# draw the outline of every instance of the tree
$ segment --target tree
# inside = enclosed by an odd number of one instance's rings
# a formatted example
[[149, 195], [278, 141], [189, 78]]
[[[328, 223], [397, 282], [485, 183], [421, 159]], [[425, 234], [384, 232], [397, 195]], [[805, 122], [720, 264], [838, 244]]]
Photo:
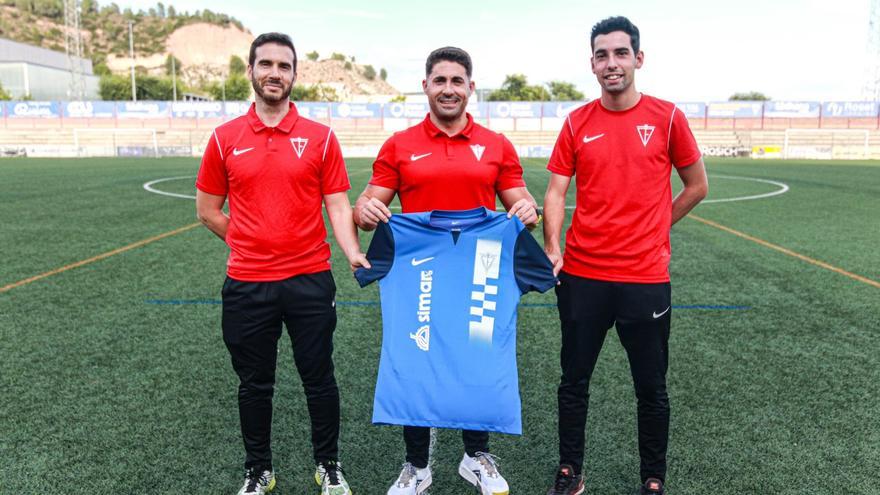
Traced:
[[230, 58], [229, 67], [230, 74], [236, 74], [241, 75], [245, 74], [247, 65], [245, 63], [241, 58], [236, 55], [232, 55]]
[[[167, 75], [171, 76], [173, 72], [180, 74], [183, 65], [179, 59], [172, 54], [168, 54], [166, 58], [165, 65], [165, 70]], [[173, 61], [173, 68], [172, 65], [172, 59]]]
[[223, 100], [225, 95], [225, 101], [236, 101], [247, 100], [250, 95], [252, 87], [250, 81], [242, 75], [232, 75], [224, 81], [214, 82], [207, 88], [210, 95], [216, 100]]
[[346, 70], [350, 70], [352, 69], [352, 65], [351, 62], [345, 60], [344, 67]]
[[308, 85], [295, 85], [290, 95], [290, 99], [293, 101], [326, 101], [331, 102], [339, 100], [337, 93], [333, 88], [324, 85], [320, 84]]
[[376, 76], [377, 75], [375, 69], [371, 66], [373, 65], [365, 65], [364, 68], [363, 74], [366, 79], [370, 80], [374, 80]]
[[156, 8], [156, 10], [158, 14], [158, 16], [163, 18], [166, 17], [166, 11], [165, 6], [162, 2], [158, 2]]
[[512, 74], [507, 76], [501, 88], [490, 93], [487, 98], [490, 101], [546, 101], [550, 100], [550, 93], [542, 86], [532, 85], [528, 85], [527, 78], [524, 74]]
[[169, 18], [173, 18], [177, 17], [177, 12], [173, 5], [169, 5], [167, 8], [167, 17]]
[[389, 103], [405, 103], [406, 101], [406, 96], [402, 94], [400, 94], [393, 97], [389, 100]]
[[772, 99], [770, 97], [760, 92], [754, 91], [748, 92], [739, 92], [734, 94], [729, 97], [729, 101], [768, 101]]
[[346, 59], [345, 55], [342, 54], [337, 52], [333, 52], [330, 57], [331, 60], [343, 61], [347, 60]]
[[11, 96], [3, 87], [1, 83], [0, 85], [0, 100], [2, 100], [6, 101], [11, 100]]
[[584, 99], [584, 94], [576, 89], [573, 83], [558, 81], [552, 81], [547, 84], [552, 100], [557, 101], [579, 101]]
[[[136, 76], [136, 92], [138, 100], [171, 100], [173, 96], [173, 87], [170, 79], [150, 76]], [[131, 81], [129, 76], [113, 75], [109, 75], [100, 77], [99, 86], [99, 94], [103, 100], [116, 101], [126, 101], [131, 99]]]
[[380, 71], [380, 79], [384, 81], [387, 80], [387, 72], [385, 68], [381, 68]]
[[311, 61], [317, 61], [319, 57], [319, 53], [317, 51], [313, 51], [306, 54], [307, 59]]

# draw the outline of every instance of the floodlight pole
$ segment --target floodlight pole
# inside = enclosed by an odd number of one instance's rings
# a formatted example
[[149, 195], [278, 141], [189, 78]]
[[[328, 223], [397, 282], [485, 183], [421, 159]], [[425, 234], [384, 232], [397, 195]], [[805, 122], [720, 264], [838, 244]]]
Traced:
[[130, 47], [131, 69], [132, 98], [132, 101], [137, 102], [136, 90], [135, 67], [135, 63], [133, 47], [133, 25], [132, 21], [129, 21], [129, 37]]

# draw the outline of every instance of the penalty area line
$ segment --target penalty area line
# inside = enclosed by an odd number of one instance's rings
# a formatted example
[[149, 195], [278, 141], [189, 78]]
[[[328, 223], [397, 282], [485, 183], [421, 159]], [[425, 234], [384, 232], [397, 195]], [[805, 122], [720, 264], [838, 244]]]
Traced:
[[821, 268], [825, 269], [877, 288], [880, 288], [880, 282], [868, 278], [845, 270], [822, 261], [801, 254], [791, 250], [745, 233], [704, 218], [689, 213], [688, 217], [705, 224], [747, 240], [754, 242], [760, 245], [787, 255]]
[[90, 258], [66, 265], [56, 269], [9, 284], [0, 288], [0, 293], [4, 293], [8, 291], [57, 274], [102, 260], [121, 253], [140, 247], [165, 238], [185, 232], [201, 225], [200, 221], [192, 224], [145, 239], [95, 256]]

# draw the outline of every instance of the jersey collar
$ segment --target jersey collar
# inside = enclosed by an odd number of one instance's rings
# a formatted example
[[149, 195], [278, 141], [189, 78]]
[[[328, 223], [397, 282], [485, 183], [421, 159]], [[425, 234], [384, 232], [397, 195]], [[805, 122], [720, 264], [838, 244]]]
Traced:
[[[279, 124], [274, 128], [285, 133], [290, 133], [299, 116], [297, 109], [293, 102], [289, 102], [289, 108], [288, 112]], [[252, 103], [247, 114], [247, 119], [254, 132], [257, 133], [268, 127], [260, 120], [260, 119], [256, 113], [255, 107], [255, 103]]]
[[427, 134], [432, 137], [447, 137], [450, 139], [455, 139], [461, 137], [470, 140], [474, 127], [474, 120], [471, 114], [466, 113], [467, 120], [467, 124], [459, 133], [449, 137], [445, 132], [439, 129], [430, 119], [430, 114], [427, 114], [422, 124]]

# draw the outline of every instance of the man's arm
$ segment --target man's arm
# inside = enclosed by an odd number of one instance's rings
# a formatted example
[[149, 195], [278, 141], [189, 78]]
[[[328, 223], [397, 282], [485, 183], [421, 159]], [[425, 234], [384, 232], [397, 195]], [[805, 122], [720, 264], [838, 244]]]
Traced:
[[708, 192], [708, 180], [703, 160], [700, 158], [693, 164], [680, 168], [676, 169], [684, 187], [673, 200], [672, 207], [672, 223], [673, 225], [686, 215], [701, 201], [705, 198]]
[[222, 210], [226, 200], [226, 196], [213, 195], [197, 189], [196, 194], [196, 208], [197, 218], [212, 232], [225, 242], [229, 222], [229, 218]]
[[350, 268], [354, 270], [360, 267], [371, 268], [365, 255], [361, 252], [356, 229], [352, 216], [352, 211], [346, 191], [324, 195], [324, 202], [337, 244], [343, 251], [350, 264]]
[[544, 216], [544, 250], [553, 265], [554, 275], [558, 275], [563, 265], [563, 261], [560, 244], [562, 228], [565, 216], [565, 198], [572, 177], [551, 172], [551, 176], [545, 196], [543, 212]]
[[364, 191], [361, 193], [356, 202], [354, 210], [354, 221], [363, 231], [370, 231], [374, 230], [380, 221], [387, 223], [391, 217], [391, 213], [388, 206], [396, 194], [395, 190], [384, 187], [368, 184]]
[[523, 224], [530, 228], [534, 228], [537, 224], [538, 219], [537, 208], [537, 203], [525, 186], [506, 189], [498, 192], [498, 196], [508, 213], [508, 218], [516, 216], [521, 220]]

